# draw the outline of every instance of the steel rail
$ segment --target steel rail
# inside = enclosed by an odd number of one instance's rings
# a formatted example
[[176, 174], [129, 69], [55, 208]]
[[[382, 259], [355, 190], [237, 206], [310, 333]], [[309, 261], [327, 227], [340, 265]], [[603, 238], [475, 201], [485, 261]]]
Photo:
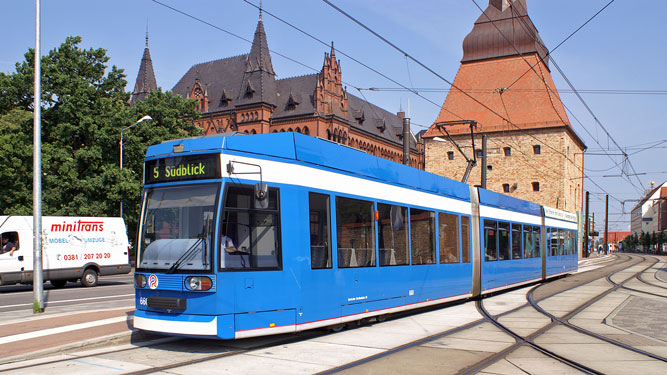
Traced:
[[[625, 349], [660, 361], [667, 362], [667, 358], [642, 350], [587, 330], [568, 322], [569, 320], [579, 313], [613, 292], [621, 288], [622, 284], [632, 279], [634, 276], [627, 279], [621, 284], [617, 284], [609, 279], [612, 275], [621, 271], [619, 270], [605, 277], [608, 281], [614, 286], [576, 308], [561, 318], [557, 317], [540, 307], [533, 297], [534, 292], [539, 286], [532, 288], [527, 295], [528, 303], [539, 312], [553, 320], [551, 326], [555, 323], [561, 324], [578, 332]], [[654, 265], [657, 261], [637, 273], [642, 273]], [[643, 258], [643, 261], [635, 264], [640, 264], [647, 259]]]

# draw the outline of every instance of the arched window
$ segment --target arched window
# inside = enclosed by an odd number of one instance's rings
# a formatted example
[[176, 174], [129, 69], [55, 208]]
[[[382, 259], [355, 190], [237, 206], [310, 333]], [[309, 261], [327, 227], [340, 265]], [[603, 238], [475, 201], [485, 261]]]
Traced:
[[301, 131], [300, 127], [298, 127], [294, 130], [296, 131], [294, 132], [301, 133]]
[[310, 135], [308, 127], [304, 127], [303, 132], [305, 135]]

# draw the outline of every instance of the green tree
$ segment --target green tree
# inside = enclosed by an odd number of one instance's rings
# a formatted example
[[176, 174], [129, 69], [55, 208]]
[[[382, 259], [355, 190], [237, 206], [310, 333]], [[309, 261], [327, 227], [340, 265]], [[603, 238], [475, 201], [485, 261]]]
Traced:
[[[131, 238], [135, 235], [141, 186], [143, 156], [148, 145], [167, 139], [187, 137], [200, 134], [200, 129], [191, 121], [199, 116], [193, 101], [159, 91], [152, 94], [145, 101], [132, 108], [128, 103], [129, 93], [125, 92], [126, 80], [122, 69], [107, 66], [108, 58], [104, 49], [80, 49], [81, 37], [68, 37], [65, 42], [42, 58], [42, 189], [43, 215], [118, 216], [121, 199], [125, 204], [124, 214]], [[16, 64], [16, 72], [11, 74], [0, 73], [0, 126], [2, 130], [0, 185], [3, 189], [3, 198], [0, 202], [0, 214], [28, 215], [32, 214], [32, 121], [34, 62], [34, 49], [25, 53], [25, 61]], [[155, 121], [131, 129], [125, 136], [123, 172], [119, 167], [120, 130], [132, 124], [143, 115], [150, 115]]]

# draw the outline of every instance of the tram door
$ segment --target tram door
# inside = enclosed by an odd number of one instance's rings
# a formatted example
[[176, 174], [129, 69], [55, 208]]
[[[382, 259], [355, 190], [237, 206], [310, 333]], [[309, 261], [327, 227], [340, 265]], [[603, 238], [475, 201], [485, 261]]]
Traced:
[[225, 301], [233, 304], [237, 331], [270, 324], [277, 326], [293, 326], [295, 322], [294, 300], [290, 294], [280, 292], [294, 289], [294, 278], [283, 271], [291, 265], [284, 264], [285, 252], [290, 251], [283, 244], [281, 237], [281, 226], [290, 224], [281, 222], [280, 201], [280, 189], [269, 187], [266, 196], [266, 202], [259, 202], [256, 197], [254, 185], [228, 184], [225, 190], [224, 205], [222, 212], [220, 240], [221, 244], [221, 266], [225, 273], [226, 278], [234, 288], [233, 301]]
[[331, 295], [336, 292], [335, 283], [335, 276], [333, 268], [332, 249], [332, 235], [331, 224], [332, 200], [330, 195], [310, 192], [307, 197], [307, 219], [308, 223], [307, 238], [310, 257], [310, 264], [304, 264], [302, 296], [302, 304], [297, 318], [298, 322], [305, 322], [321, 320], [340, 315], [340, 308], [337, 295]]

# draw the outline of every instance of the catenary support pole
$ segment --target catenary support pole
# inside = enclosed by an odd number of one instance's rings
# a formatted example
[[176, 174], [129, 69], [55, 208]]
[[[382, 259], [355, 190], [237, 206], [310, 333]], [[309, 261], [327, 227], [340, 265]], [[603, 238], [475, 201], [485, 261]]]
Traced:
[[608, 243], [608, 209], [609, 197], [610, 196], [606, 195], [605, 212], [605, 220], [604, 241], [604, 254], [608, 254], [609, 250]]
[[[482, 159], [481, 178], [481, 182], [480, 184], [482, 188], [486, 189], [487, 183], [487, 135], [483, 133], [482, 138]], [[477, 150], [473, 150], [474, 153]]]
[[35, 31], [35, 63], [34, 86], [34, 141], [33, 164], [33, 271], [33, 295], [34, 299], [33, 308], [33, 312], [40, 313], [44, 311], [42, 256], [42, 223], [41, 164], [41, 67], [40, 30], [41, 26], [40, 13], [40, 0], [36, 0]]
[[584, 248], [582, 252], [582, 256], [587, 258], [589, 255], [589, 229], [590, 231], [589, 225], [590, 227], [589, 218], [589, 193], [590, 192], [586, 191], [585, 198], [585, 211], [584, 238]]

